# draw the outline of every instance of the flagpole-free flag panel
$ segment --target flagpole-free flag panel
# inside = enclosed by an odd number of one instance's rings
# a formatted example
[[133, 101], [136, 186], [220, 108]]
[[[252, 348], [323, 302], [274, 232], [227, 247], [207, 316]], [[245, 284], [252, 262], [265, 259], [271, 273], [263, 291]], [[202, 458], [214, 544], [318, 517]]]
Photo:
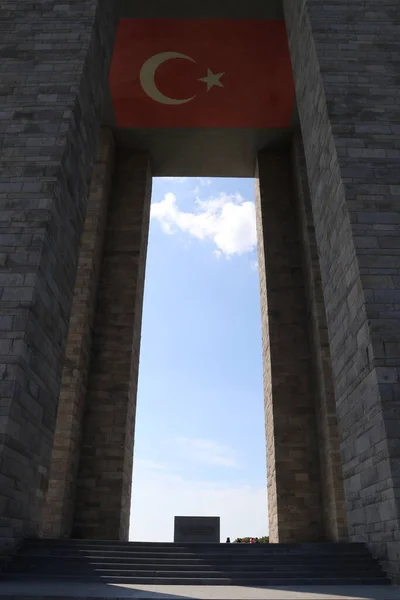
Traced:
[[295, 93], [285, 25], [283, 21], [269, 20], [176, 19], [120, 19], [110, 74], [110, 86], [117, 126], [123, 128], [184, 127], [247, 128], [286, 128], [290, 126], [295, 102]]

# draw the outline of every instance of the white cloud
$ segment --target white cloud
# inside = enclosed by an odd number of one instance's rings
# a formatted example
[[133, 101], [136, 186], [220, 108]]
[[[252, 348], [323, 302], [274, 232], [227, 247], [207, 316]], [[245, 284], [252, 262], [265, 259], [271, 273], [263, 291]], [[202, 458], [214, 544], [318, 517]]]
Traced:
[[213, 181], [211, 178], [197, 177], [193, 178], [185, 177], [176, 177], [167, 176], [158, 178], [164, 181], [171, 181], [175, 183], [184, 183], [188, 181], [190, 179], [193, 181], [197, 182], [199, 185], [203, 187], [211, 185]]
[[159, 222], [164, 232], [170, 234], [179, 230], [201, 240], [213, 241], [218, 251], [228, 257], [237, 254], [252, 252], [256, 245], [256, 231], [255, 206], [253, 202], [246, 201], [240, 194], [229, 195], [222, 193], [217, 197], [206, 200], [196, 200], [196, 212], [188, 212], [182, 211], [178, 208], [176, 195], [170, 192], [165, 195], [163, 200], [157, 203], [153, 203], [151, 209], [151, 216]]
[[209, 465], [231, 468], [238, 468], [239, 464], [235, 455], [234, 451], [230, 448], [213, 440], [196, 438], [178, 437], [175, 441], [179, 453], [187, 459]]
[[197, 197], [201, 191], [200, 186], [197, 185], [196, 187], [188, 191], [188, 194], [192, 194], [192, 195]]
[[221, 516], [221, 540], [224, 541], [229, 535], [233, 541], [236, 537], [268, 535], [267, 510], [267, 493], [266, 486], [235, 485], [223, 482], [218, 483], [196, 480], [170, 473], [137, 468], [136, 461], [133, 482], [133, 491], [131, 507], [130, 540], [149, 541], [173, 541], [173, 530], [174, 516], [180, 515], [195, 516]]
[[205, 178], [199, 177], [201, 178], [197, 178], [201, 186], [208, 186], [212, 184], [213, 180], [209, 178]]
[[182, 183], [186, 182], [188, 178], [186, 177], [160, 177], [161, 180], [167, 181], [171, 181], [177, 183]]

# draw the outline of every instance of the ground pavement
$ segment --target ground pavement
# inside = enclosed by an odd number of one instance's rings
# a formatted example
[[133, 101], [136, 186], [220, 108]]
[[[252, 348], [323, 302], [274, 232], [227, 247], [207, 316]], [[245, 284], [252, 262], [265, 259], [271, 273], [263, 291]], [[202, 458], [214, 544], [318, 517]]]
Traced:
[[117, 600], [131, 598], [135, 600], [235, 600], [400, 600], [400, 587], [390, 586], [309, 586], [265, 588], [259, 587], [225, 586], [189, 586], [143, 585], [88, 583], [58, 582], [0, 582], [0, 598], [4, 600], [38, 600], [39, 597], [48, 600], [64, 600], [71, 598], [82, 600], [97, 598]]

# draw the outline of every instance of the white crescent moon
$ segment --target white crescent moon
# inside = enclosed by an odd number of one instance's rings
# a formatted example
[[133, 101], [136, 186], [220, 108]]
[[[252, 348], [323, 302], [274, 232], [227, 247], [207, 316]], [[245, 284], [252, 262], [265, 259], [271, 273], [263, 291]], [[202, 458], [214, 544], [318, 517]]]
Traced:
[[189, 102], [195, 98], [195, 96], [184, 99], [176, 99], [166, 96], [160, 92], [155, 83], [155, 72], [159, 66], [168, 60], [176, 58], [186, 59], [192, 62], [196, 62], [192, 58], [183, 54], [175, 52], [162, 52], [150, 57], [142, 66], [140, 72], [140, 83], [145, 93], [152, 99], [160, 103], [170, 105], [177, 105]]

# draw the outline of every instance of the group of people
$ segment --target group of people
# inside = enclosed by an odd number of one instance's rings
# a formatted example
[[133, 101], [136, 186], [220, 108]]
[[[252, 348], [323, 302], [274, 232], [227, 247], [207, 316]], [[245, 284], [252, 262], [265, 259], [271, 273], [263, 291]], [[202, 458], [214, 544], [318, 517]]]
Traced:
[[[250, 537], [248, 542], [244, 540], [241, 539], [236, 541], [236, 543], [248, 543], [252, 544], [255, 543], [259, 543], [259, 541], [258, 537], [252, 538], [254, 537]], [[230, 537], [227, 537], [226, 542], [227, 543], [231, 543]]]

